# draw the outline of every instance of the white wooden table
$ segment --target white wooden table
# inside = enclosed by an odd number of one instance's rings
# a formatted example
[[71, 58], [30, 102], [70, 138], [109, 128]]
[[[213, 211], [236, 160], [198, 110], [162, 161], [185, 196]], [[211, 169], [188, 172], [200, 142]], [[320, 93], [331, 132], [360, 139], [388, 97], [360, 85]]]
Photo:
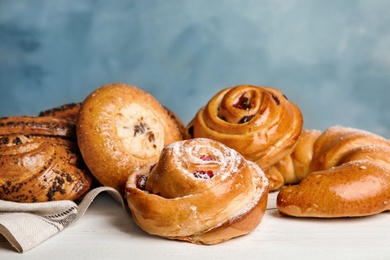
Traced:
[[[37, 247], [23, 254], [18, 253], [5, 241], [0, 242], [0, 259], [73, 259], [110, 259], [207, 259], [350, 259], [390, 259], [390, 211], [375, 216], [360, 218], [337, 219], [329, 220], [291, 218], [282, 216], [274, 209], [267, 210], [261, 224], [251, 234], [216, 245], [210, 246], [195, 245], [185, 242], [172, 241], [148, 235], [137, 227], [118, 202], [107, 194], [101, 194], [95, 200], [84, 216], [73, 226], [46, 241]], [[270, 195], [270, 205], [272, 205], [275, 195]]]

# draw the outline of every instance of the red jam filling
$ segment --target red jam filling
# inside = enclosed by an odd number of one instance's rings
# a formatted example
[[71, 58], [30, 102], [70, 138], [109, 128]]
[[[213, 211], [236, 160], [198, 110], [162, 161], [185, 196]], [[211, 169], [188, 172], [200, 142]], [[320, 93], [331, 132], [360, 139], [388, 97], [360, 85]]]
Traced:
[[200, 156], [200, 159], [204, 161], [214, 161], [214, 158], [213, 157], [209, 155], [204, 154]]
[[202, 179], [211, 179], [214, 175], [213, 171], [209, 170], [205, 171], [201, 170], [197, 170], [194, 172], [194, 176], [197, 178]]
[[244, 110], [249, 110], [251, 106], [250, 101], [250, 99], [246, 97], [245, 98], [245, 94], [246, 93], [242, 94], [239, 98], [238, 102], [232, 105], [236, 108]]
[[148, 176], [144, 175], [138, 174], [140, 175], [136, 175], [135, 183], [136, 181], [136, 186], [138, 189], [145, 190], [146, 185], [147, 177]]

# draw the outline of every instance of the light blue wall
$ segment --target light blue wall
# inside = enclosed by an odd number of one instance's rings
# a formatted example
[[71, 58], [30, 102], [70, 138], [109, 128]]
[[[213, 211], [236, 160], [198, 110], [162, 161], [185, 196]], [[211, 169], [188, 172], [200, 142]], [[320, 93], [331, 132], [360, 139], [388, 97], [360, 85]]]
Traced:
[[204, 104], [220, 89], [240, 84], [266, 85], [280, 89], [301, 108], [305, 119], [305, 127], [323, 130], [333, 124], [360, 128], [390, 137], [390, 1], [384, 0], [276, 0], [238, 0], [234, 1], [206, 0], [187, 1], [181, 0], [84, 1], [54, 0], [0, 0], [0, 116], [36, 114], [40, 111], [66, 103], [82, 101], [90, 92], [101, 85], [113, 82], [121, 82], [131, 84], [150, 92], [164, 105], [173, 110], [186, 124]]

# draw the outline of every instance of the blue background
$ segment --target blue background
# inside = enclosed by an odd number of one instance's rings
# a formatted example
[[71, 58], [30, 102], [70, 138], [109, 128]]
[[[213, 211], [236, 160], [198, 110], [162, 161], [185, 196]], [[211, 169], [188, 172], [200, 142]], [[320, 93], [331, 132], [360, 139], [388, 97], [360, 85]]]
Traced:
[[23, 115], [34, 115], [43, 110], [71, 102], [80, 102], [92, 91], [102, 85], [114, 82], [121, 82], [134, 85], [149, 92], [187, 123], [204, 104], [220, 89], [241, 84], [265, 85], [278, 88], [300, 107], [305, 119], [305, 127], [323, 130], [332, 125], [341, 125], [368, 130], [390, 138], [390, 3], [386, 0], [330, 0], [326, 1], [298, 0], [232, 0], [228, 1], [212, 0], [182, 1], [178, 0], [100, 1], [37, 0], [33, 1], [13, 0], [0, 0], [0, 116]]

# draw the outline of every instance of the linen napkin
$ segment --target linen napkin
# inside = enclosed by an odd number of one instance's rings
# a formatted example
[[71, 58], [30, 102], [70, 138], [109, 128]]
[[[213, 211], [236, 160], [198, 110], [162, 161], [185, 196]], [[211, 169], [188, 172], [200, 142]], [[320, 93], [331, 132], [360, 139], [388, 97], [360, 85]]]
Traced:
[[82, 217], [96, 196], [102, 192], [107, 192], [120, 202], [125, 209], [125, 205], [122, 196], [114, 189], [110, 187], [97, 187], [88, 192], [79, 204], [68, 200], [37, 203], [19, 203], [0, 200], [0, 234], [4, 236], [19, 253], [23, 253], [32, 249], [51, 237], [74, 224]]

